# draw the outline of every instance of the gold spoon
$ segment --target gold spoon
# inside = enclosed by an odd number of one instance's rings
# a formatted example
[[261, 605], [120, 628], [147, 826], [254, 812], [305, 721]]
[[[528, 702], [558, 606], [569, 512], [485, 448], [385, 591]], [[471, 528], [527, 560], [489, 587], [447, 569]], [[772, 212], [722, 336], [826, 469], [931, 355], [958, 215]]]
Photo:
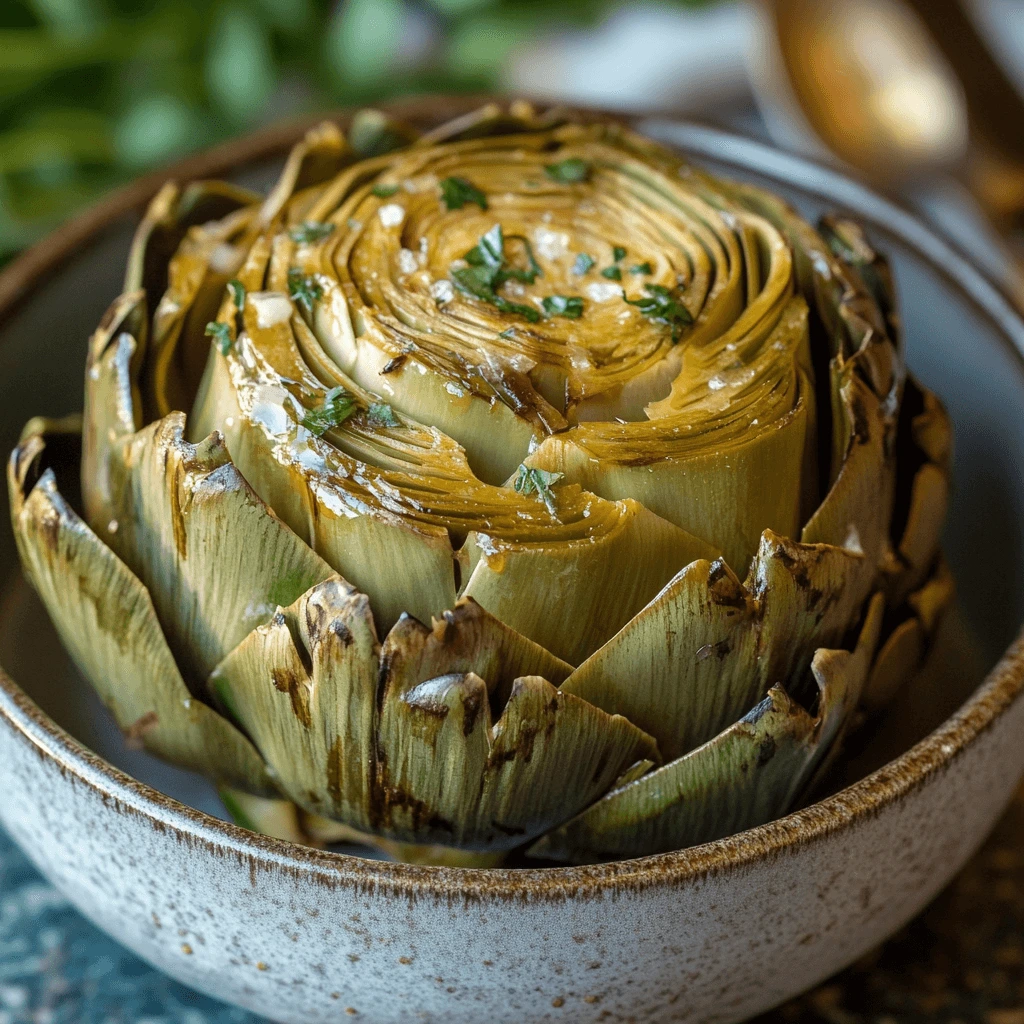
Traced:
[[[1007, 81], [1003, 90], [992, 69], [997, 66], [956, 0], [844, 0], [766, 0], [762, 4], [762, 45], [753, 71], [770, 126], [777, 111], [783, 112], [791, 141], [822, 145], [885, 191], [897, 191], [941, 178], [955, 178], [969, 191], [989, 225], [1001, 235], [1013, 228], [1024, 206], [1024, 160], [1000, 145], [999, 132], [992, 132], [992, 110], [971, 109], [970, 100], [993, 107], [993, 92], [1002, 104], [1000, 115], [1008, 118], [1014, 103], [1021, 103]], [[1004, 244], [1000, 260], [1012, 294], [1024, 305], [1024, 269], [1019, 252]], [[956, 59], [970, 53], [971, 60]]]

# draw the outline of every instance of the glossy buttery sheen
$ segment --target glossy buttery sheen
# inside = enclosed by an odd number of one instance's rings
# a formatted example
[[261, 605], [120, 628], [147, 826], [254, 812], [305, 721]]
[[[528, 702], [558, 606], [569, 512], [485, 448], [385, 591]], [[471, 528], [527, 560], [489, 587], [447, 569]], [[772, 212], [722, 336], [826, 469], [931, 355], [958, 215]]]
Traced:
[[[836, 795], [768, 826], [684, 852], [588, 868], [470, 871], [402, 866], [309, 850], [254, 835], [193, 810], [124, 775], [64, 733], [11, 679], [0, 674], [0, 820], [45, 874], [100, 926], [151, 962], [186, 983], [280, 1021], [545, 1021], [735, 1021], [766, 1009], [844, 966], [899, 927], [937, 893], [977, 847], [1008, 801], [1024, 768], [1024, 642], [1018, 641], [961, 709], [907, 754]], [[832, 200], [882, 226], [906, 253], [909, 280], [958, 276], [958, 300], [984, 321], [1001, 358], [1018, 373], [1016, 399], [1024, 401], [1024, 326], [993, 290], [929, 233], [901, 213], [842, 178], [756, 145], [702, 129], [664, 123], [648, 128], [728, 173], [790, 183], [813, 210]], [[0, 314], [42, 274], [54, 273], [79, 244], [145, 196], [152, 183], [143, 182], [87, 221], [77, 222], [0, 277]], [[187, 174], [209, 174], [275, 153], [291, 138], [259, 138], [193, 162]], [[941, 378], [955, 342], [924, 332], [938, 349], [921, 348], [916, 368]], [[441, 120], [469, 103], [441, 100], [404, 106], [409, 119]], [[1020, 444], [1009, 465], [1024, 464], [1024, 438], [1012, 429], [1002, 444]], [[949, 394], [954, 420], [969, 398]], [[1020, 607], [1020, 575], [1005, 593]], [[971, 366], [971, 347], [957, 344], [956, 357]], [[950, 538], [958, 537], [956, 504]]]

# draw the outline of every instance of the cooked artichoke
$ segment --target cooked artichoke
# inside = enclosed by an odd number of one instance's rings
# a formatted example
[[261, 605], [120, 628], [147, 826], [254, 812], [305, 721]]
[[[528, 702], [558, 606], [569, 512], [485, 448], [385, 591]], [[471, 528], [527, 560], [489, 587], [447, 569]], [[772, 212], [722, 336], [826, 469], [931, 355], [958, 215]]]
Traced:
[[126, 732], [154, 753], [214, 779], [239, 820], [308, 841], [357, 838], [405, 859], [496, 864], [510, 851], [574, 862], [669, 851], [767, 822], [806, 798], [856, 724], [879, 711], [922, 662], [952, 587], [938, 548], [948, 488], [950, 430], [940, 403], [905, 374], [888, 265], [853, 222], [828, 219], [816, 232], [779, 199], [750, 185], [721, 181], [620, 125], [515, 105], [488, 108], [421, 135], [374, 112], [358, 115], [346, 135], [326, 122], [296, 146], [266, 198], [223, 183], [168, 184], [153, 201], [135, 236], [123, 289], [90, 341], [81, 440], [81, 511], [58, 491], [59, 454], [78, 441], [73, 423], [32, 420], [9, 464], [12, 516], [24, 566], [70, 652]]

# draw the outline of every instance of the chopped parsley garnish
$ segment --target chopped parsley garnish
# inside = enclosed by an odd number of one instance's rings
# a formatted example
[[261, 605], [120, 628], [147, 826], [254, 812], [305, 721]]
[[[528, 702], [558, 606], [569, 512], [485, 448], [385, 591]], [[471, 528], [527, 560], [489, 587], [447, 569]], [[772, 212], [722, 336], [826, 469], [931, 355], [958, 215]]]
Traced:
[[617, 266], [613, 265], [605, 268], [600, 271], [602, 277], [604, 277], [610, 280], [620, 281], [622, 276], [621, 269]]
[[550, 316], [560, 316], [571, 319], [577, 319], [583, 314], [584, 302], [581, 297], [575, 296], [552, 295], [544, 298], [542, 304], [544, 311]]
[[334, 230], [334, 224], [324, 222], [306, 221], [289, 229], [288, 234], [291, 239], [297, 243], [314, 243], [322, 240], [330, 235]]
[[572, 268], [572, 274], [579, 276], [584, 276], [595, 264], [595, 259], [587, 253], [580, 253], [576, 258]]
[[510, 327], [500, 332], [498, 336], [504, 339], [510, 339], [514, 338], [515, 334], [515, 327]]
[[566, 184], [583, 182], [589, 177], [591, 170], [590, 164], [580, 158], [569, 158], [556, 163], [545, 165], [545, 171], [550, 178], [557, 182]]
[[524, 236], [516, 235], [509, 235], [507, 241], [516, 243], [522, 247], [526, 266], [525, 270], [511, 263], [507, 258], [500, 273], [524, 283], [532, 284], [537, 276], [543, 276], [543, 272], [535, 257], [530, 243]]
[[500, 269], [504, 261], [504, 238], [501, 224], [496, 224], [481, 237], [477, 245], [466, 253], [463, 258], [471, 265], [492, 267]]
[[520, 314], [531, 322], [537, 322], [541, 319], [539, 311], [533, 307], [509, 301], [495, 292], [493, 284], [493, 276], [487, 267], [475, 267], [471, 266], [451, 271], [451, 277], [456, 288], [462, 293], [482, 300], [496, 307], [499, 311]]
[[399, 190], [399, 186], [392, 184], [376, 184], [371, 190], [372, 194], [379, 198], [388, 198], [396, 194]]
[[613, 249], [613, 261], [617, 262], [621, 260], [626, 256], [627, 250], [620, 246], [615, 246]]
[[527, 283], [532, 283], [541, 272], [527, 240], [519, 236], [511, 236], [522, 243], [527, 261], [527, 268], [516, 267], [507, 260], [505, 253], [505, 239], [500, 224], [495, 224], [464, 257], [469, 266], [452, 270], [451, 277], [456, 288], [464, 294], [483, 300], [503, 312], [516, 313], [523, 316], [531, 322], [538, 322], [541, 314], [534, 307], [512, 302], [497, 293], [497, 289], [506, 281], [512, 278]]
[[682, 327], [693, 324], [693, 317], [672, 291], [665, 286], [647, 283], [644, 287], [647, 293], [645, 297], [635, 300], [631, 300], [623, 296], [626, 302], [639, 308], [642, 314], [654, 321], [672, 326], [672, 342], [677, 341]]
[[648, 275], [653, 273], [653, 268], [650, 262], [646, 262], [634, 265], [630, 269], [630, 273], [635, 274], [641, 274]]
[[233, 344], [229, 325], [222, 322], [211, 321], [206, 326], [204, 334], [213, 338], [221, 354], [226, 356]]
[[321, 406], [308, 411], [302, 421], [302, 425], [316, 436], [322, 436], [327, 430], [338, 426], [358, 409], [356, 399], [341, 386], [337, 386], [328, 391]]
[[300, 270], [294, 268], [288, 271], [288, 285], [290, 297], [296, 302], [305, 307], [308, 313], [312, 314], [316, 304], [323, 296], [323, 290], [319, 283], [313, 277], [304, 275]]
[[244, 307], [246, 295], [246, 287], [237, 279], [228, 280], [227, 286], [237, 310], [241, 311]]
[[557, 509], [551, 487], [563, 477], [563, 473], [551, 472], [520, 465], [513, 485], [516, 492], [527, 495], [536, 494], [543, 502], [552, 516], [556, 515]]
[[392, 408], [388, 403], [382, 402], [374, 402], [369, 406], [367, 415], [370, 422], [375, 425], [393, 427], [399, 426], [399, 422]]
[[[531, 285], [538, 276], [542, 276], [542, 271], [534, 256], [532, 248], [525, 237], [517, 235], [510, 236], [506, 239], [500, 224], [496, 224], [480, 240], [477, 246], [467, 252], [463, 258], [473, 267], [484, 267], [494, 271], [493, 287], [496, 289], [508, 279], [514, 279]], [[525, 269], [516, 266], [507, 259], [505, 252], [506, 241], [514, 241], [520, 243], [523, 249], [526, 265]]]
[[443, 179], [440, 183], [443, 201], [449, 211], [459, 209], [468, 203], [474, 203], [479, 206], [481, 210], [487, 210], [487, 199], [483, 192], [466, 179], [454, 176]]

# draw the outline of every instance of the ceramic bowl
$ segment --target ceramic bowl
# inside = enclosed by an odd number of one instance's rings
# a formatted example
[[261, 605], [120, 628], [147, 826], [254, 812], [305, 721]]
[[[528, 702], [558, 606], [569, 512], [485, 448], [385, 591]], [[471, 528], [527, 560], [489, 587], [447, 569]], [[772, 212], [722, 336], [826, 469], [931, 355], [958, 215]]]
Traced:
[[[467, 870], [410, 867], [311, 850], [253, 835], [219, 819], [209, 787], [126, 747], [63, 653], [39, 606], [20, 578], [8, 528], [0, 535], [0, 579], [6, 581], [0, 632], [0, 692], [0, 820], [35, 863], [89, 918], [147, 960], [184, 983], [282, 1022], [439, 1020], [447, 1022], [736, 1021], [772, 1006], [848, 964], [911, 918], [946, 884], [981, 842], [1007, 803], [1024, 768], [1024, 640], [1011, 645], [1024, 612], [1024, 324], [994, 289], [950, 248], [905, 213], [840, 175], [750, 141], [691, 125], [659, 119], [638, 125], [721, 174], [759, 181], [789, 197], [810, 217], [836, 207], [861, 218], [892, 259], [903, 304], [909, 364], [948, 404], [957, 429], [956, 488], [945, 544], [961, 593], [928, 685], [911, 686], [874, 740], [848, 767], [854, 783], [782, 820], [721, 841], [676, 853], [586, 868]], [[52, 236], [0, 275], [0, 447], [9, 451], [24, 420], [34, 413], [61, 414], [79, 408], [86, 338], [116, 291], [137, 209], [165, 175], [137, 183]], [[301, 124], [232, 144], [171, 170], [177, 178], [233, 173], [241, 180], [265, 185]], [[465, 99], [406, 103], [398, 113], [422, 124], [466, 110]]]

